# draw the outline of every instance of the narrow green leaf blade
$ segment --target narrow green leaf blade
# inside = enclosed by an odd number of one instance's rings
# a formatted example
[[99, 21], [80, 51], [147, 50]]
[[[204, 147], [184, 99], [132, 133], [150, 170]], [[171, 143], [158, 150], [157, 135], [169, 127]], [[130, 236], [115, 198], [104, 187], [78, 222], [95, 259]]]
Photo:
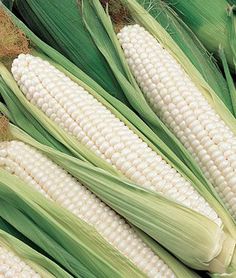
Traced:
[[211, 0], [206, 1], [202, 0], [195, 1], [193, 0], [188, 1], [182, 0], [177, 1], [175, 0], [165, 0], [178, 14], [189, 27], [190, 27], [207, 49], [217, 55], [218, 55], [218, 49], [220, 45], [224, 48], [227, 60], [231, 70], [235, 71], [235, 68], [233, 60], [233, 55], [229, 40], [229, 34], [227, 13], [227, 9], [229, 5], [226, 0], [217, 0], [219, 1]]
[[225, 54], [223, 48], [220, 47], [219, 51], [219, 55], [221, 59], [225, 74], [227, 80], [230, 93], [231, 99], [231, 103], [232, 101], [234, 114], [236, 117], [236, 88], [232, 77], [229, 69]]

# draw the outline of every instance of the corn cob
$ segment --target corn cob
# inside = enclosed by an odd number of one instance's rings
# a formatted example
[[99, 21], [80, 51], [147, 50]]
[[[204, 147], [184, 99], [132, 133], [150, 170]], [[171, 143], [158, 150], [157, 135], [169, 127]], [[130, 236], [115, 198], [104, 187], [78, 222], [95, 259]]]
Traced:
[[127, 26], [122, 29], [118, 35], [118, 38], [124, 51], [125, 56], [133, 74], [142, 90], [145, 97], [154, 111], [161, 119], [175, 134], [194, 157], [199, 164], [205, 175], [213, 185], [234, 218], [236, 217], [236, 193], [235, 189], [236, 179], [236, 139], [233, 133], [230, 129], [211, 106], [183, 69], [179, 63], [159, 44], [155, 38], [142, 27], [137, 25]]
[[220, 225], [221, 221], [215, 212], [193, 187], [190, 182], [186, 180], [159, 155], [155, 152], [136, 134], [99, 101], [80, 86], [47, 62], [38, 57], [27, 54], [21, 54], [18, 58], [13, 61], [12, 68], [13, 75], [25, 96], [29, 101], [43, 111], [46, 115], [63, 129], [73, 136], [85, 145], [131, 180], [146, 188], [160, 193], [206, 216]]
[[0, 245], [0, 277], [3, 278], [40, 278], [41, 276], [28, 265], [14, 253], [3, 246]]
[[22, 142], [18, 141], [6, 141], [0, 143], [0, 148], [1, 152], [0, 159], [0, 165], [9, 172], [17, 176], [36, 189], [49, 199], [56, 202], [74, 214], [78, 217], [94, 227], [105, 239], [133, 262], [141, 270], [150, 277], [158, 277], [159, 274], [162, 277], [176, 277], [171, 269], [141, 240], [133, 229], [117, 214], [107, 206], [69, 174], [38, 151]]

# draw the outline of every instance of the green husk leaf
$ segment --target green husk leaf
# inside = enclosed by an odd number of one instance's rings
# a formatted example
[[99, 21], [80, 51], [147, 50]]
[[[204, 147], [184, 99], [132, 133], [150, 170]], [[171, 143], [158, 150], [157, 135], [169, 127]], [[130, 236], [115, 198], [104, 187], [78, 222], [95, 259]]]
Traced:
[[178, 45], [191, 62], [201, 74], [208, 83], [210, 87], [214, 90], [224, 103], [231, 112], [233, 112], [233, 110], [229, 92], [226, 81], [223, 76], [221, 72], [217, 66], [216, 61], [207, 51], [201, 43], [196, 36], [191, 30], [181, 19], [173, 9], [162, 0], [137, 0], [157, 21], [169, 33], [172, 38]]
[[228, 15], [230, 20], [229, 21], [229, 42], [232, 53], [232, 62], [234, 65], [234, 73], [236, 73], [236, 5], [233, 5], [228, 8]]
[[163, 248], [159, 245], [157, 246], [152, 238], [149, 237], [140, 230], [135, 227], [133, 227], [142, 239], [154, 252], [158, 254], [158, 255], [162, 260], [166, 262], [166, 264], [171, 266], [172, 267], [172, 271], [175, 273], [176, 277], [189, 277], [190, 274], [192, 278], [193, 277], [200, 277], [199, 275], [191, 271], [191, 273], [189, 268], [183, 267], [182, 263], [180, 266], [179, 261], [178, 261], [172, 256]]
[[79, 5], [77, 0], [67, 0], [61, 1], [53, 0], [49, 1], [39, 0], [33, 1], [35, 0], [25, 1], [18, 0], [14, 2], [18, 11], [33, 31], [47, 43], [63, 54], [66, 57], [92, 78], [107, 91], [114, 96], [126, 103], [127, 103], [119, 84], [114, 77], [104, 58], [96, 47], [85, 27], [79, 10]]
[[194, 0], [189, 1], [181, 0], [178, 1], [174, 0], [165, 0], [178, 14], [183, 21], [188, 25], [208, 50], [218, 56], [218, 49], [220, 45], [222, 46], [225, 51], [227, 61], [232, 71], [235, 72], [235, 66], [233, 60], [234, 57], [230, 43], [230, 30], [228, 27], [228, 21], [227, 10], [229, 6], [228, 2], [225, 0], [220, 0], [216, 1], [212, 0], [208, 0], [207, 2], [203, 0], [194, 1]]
[[231, 98], [232, 101], [231, 101], [233, 105], [234, 115], [236, 115], [236, 88], [232, 77], [230, 72], [224, 51], [222, 47], [220, 47], [219, 50], [219, 55], [221, 59], [223, 67], [225, 74], [229, 89]]
[[[17, 128], [11, 127], [13, 137], [26, 143], [38, 149], [59, 165], [76, 177], [87, 187], [110, 206], [136, 226], [144, 231], [162, 244], [183, 261], [198, 269], [211, 269], [211, 260], [218, 255], [222, 247], [222, 241], [226, 235], [223, 236], [222, 231], [218, 226], [207, 218], [158, 194], [145, 189], [112, 175], [107, 172], [67, 155], [40, 144], [25, 134]], [[231, 242], [233, 248], [235, 243], [230, 236], [226, 236]], [[222, 268], [217, 265], [216, 269], [222, 272]]]
[[0, 229], [0, 246], [6, 248], [17, 255], [25, 262], [41, 275], [42, 277], [49, 278], [56, 277], [61, 278], [68, 277], [68, 278], [72, 277], [72, 276], [46, 257], [34, 250], [16, 238], [11, 235]]
[[229, 4], [233, 4], [231, 5], [236, 4], [236, 0], [227, 0]]
[[4, 103], [0, 102], [0, 114], [1, 114], [5, 116], [11, 121], [13, 121], [13, 117], [12, 119], [11, 116], [10, 112]]
[[17, 230], [5, 220], [0, 216], [0, 229], [7, 233], [8, 234], [19, 240], [39, 253], [43, 255], [51, 260], [52, 258], [43, 250], [33, 242]]
[[58, 149], [66, 153], [70, 153], [68, 149], [67, 149], [52, 136], [41, 124], [36, 121], [26, 109], [23, 109], [21, 105], [17, 103], [17, 99], [0, 76], [0, 93], [4, 99], [7, 106], [6, 108], [2, 103], [1, 108], [1, 113], [5, 115], [10, 119], [12, 123], [16, 124], [26, 131], [30, 131], [31, 136], [38, 139], [42, 143], [47, 145]]

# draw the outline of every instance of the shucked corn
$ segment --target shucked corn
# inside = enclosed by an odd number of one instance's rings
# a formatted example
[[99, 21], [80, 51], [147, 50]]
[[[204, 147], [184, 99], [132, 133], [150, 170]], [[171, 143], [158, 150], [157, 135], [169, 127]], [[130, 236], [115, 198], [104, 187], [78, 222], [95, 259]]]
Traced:
[[0, 245], [0, 277], [3, 278], [40, 278], [41, 276], [15, 254], [11, 251]]
[[220, 225], [221, 221], [215, 212], [193, 187], [190, 182], [186, 180], [159, 155], [155, 152], [137, 135], [100, 102], [76, 83], [71, 80], [56, 68], [40, 58], [29, 55], [20, 54], [18, 58], [13, 61], [12, 68], [13, 75], [28, 100], [40, 109], [52, 120], [102, 158], [112, 165], [131, 180], [142, 186], [163, 194], [188, 207], [208, 217]]
[[149, 277], [164, 277], [171, 278], [175, 276], [171, 269], [143, 242], [129, 224], [115, 212], [82, 185], [73, 177], [34, 148], [19, 141], [0, 142], [0, 167], [2, 167], [11, 173], [17, 176], [36, 189], [49, 199], [56, 202], [74, 214], [78, 217], [94, 227], [106, 240], [128, 258], [141, 270]]
[[149, 33], [142, 27], [136, 24], [124, 27], [117, 36], [124, 51], [125, 56], [130, 67], [147, 100], [154, 111], [161, 119], [174, 133], [194, 157], [199, 164], [205, 175], [213, 185], [234, 218], [236, 218], [236, 138], [234, 134], [211, 106], [180, 65], [160, 43]]

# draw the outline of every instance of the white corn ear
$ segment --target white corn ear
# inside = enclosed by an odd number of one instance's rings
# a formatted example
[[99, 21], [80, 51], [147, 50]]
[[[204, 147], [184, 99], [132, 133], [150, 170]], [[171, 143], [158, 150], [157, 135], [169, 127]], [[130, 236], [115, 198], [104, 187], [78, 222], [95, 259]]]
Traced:
[[99, 156], [111, 164], [125, 176], [137, 184], [162, 194], [206, 216], [221, 226], [221, 221], [215, 212], [205, 200], [194, 188], [189, 181], [182, 176], [159, 155], [154, 151], [136, 134], [99, 101], [83, 88], [66, 76], [56, 68], [40, 58], [27, 54], [28, 55], [21, 54], [18, 58], [13, 61], [12, 68], [13, 75], [28, 100], [39, 108], [52, 120], [62, 128], [93, 151]]
[[160, 118], [174, 133], [193, 156], [200, 166], [205, 175], [213, 185], [234, 218], [236, 218], [236, 138], [234, 134], [209, 103], [181, 66], [159, 42], [148, 32], [142, 26], [136, 25], [125, 26], [118, 35], [119, 40], [130, 68], [151, 107]]
[[175, 276], [171, 269], [148, 247], [126, 221], [82, 185], [73, 177], [34, 148], [19, 141], [0, 142], [0, 166], [20, 178], [43, 194], [46, 197], [67, 209], [78, 217], [94, 227], [106, 240], [124, 255], [149, 277], [162, 277], [173, 278]]

